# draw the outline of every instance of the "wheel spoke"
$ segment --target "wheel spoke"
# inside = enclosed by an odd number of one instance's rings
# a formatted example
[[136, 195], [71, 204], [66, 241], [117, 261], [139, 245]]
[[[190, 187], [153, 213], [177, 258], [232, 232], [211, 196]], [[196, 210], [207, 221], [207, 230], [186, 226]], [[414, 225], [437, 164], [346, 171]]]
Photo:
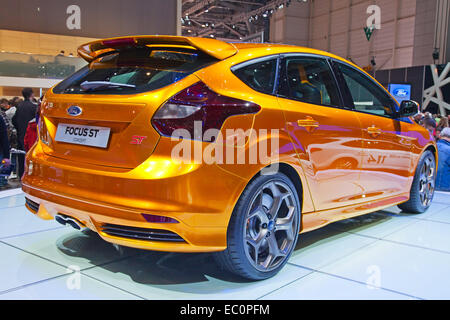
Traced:
[[269, 211], [270, 216], [271, 214], [272, 219], [275, 219], [277, 216], [283, 201], [291, 195], [290, 193], [282, 193], [276, 185], [277, 184], [273, 183], [270, 186], [270, 190], [272, 191], [273, 197], [273, 201], [274, 199], [272, 206]]
[[249, 235], [247, 235], [246, 239], [247, 243], [249, 243], [254, 249], [256, 254], [258, 252], [261, 245], [262, 241], [265, 237], [267, 233], [267, 229], [263, 229], [258, 235], [256, 238], [256, 239], [252, 237]]
[[268, 244], [269, 254], [265, 260], [262, 264], [265, 268], [269, 268], [271, 265], [276, 259], [277, 258], [281, 256], [284, 256], [285, 254], [281, 252], [278, 246], [278, 244], [274, 233], [273, 233], [267, 238]]
[[287, 216], [283, 218], [278, 218], [276, 219], [276, 223], [275, 225], [276, 231], [285, 231], [288, 239], [292, 241], [295, 237], [294, 230], [294, 219], [295, 207], [291, 206], [289, 209]]
[[257, 217], [261, 220], [267, 220], [267, 219], [266, 215], [265, 215], [262, 207], [256, 207], [249, 215], [247, 219], [248, 220], [250, 220], [256, 217]]

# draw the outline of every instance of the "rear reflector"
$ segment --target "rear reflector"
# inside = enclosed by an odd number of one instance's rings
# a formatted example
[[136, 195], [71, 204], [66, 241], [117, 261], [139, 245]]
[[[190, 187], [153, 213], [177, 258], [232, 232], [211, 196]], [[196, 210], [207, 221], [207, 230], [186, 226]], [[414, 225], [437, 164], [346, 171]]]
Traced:
[[152, 223], [179, 223], [178, 221], [169, 217], [161, 216], [146, 214], [142, 214], [146, 221]]

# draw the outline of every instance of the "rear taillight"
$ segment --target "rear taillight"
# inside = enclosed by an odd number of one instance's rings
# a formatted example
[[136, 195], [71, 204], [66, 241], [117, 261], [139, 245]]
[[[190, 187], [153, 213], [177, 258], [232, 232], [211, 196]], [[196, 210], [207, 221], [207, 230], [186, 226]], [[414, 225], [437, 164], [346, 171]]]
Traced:
[[[175, 130], [182, 129], [187, 130], [193, 139], [197, 139], [198, 133], [194, 131], [194, 125], [197, 121], [201, 123], [202, 130], [201, 137], [203, 137], [205, 132], [210, 129], [220, 130], [224, 122], [228, 117], [236, 115], [257, 113], [262, 108], [255, 103], [234, 98], [221, 95], [213, 91], [202, 82], [198, 82], [175, 95], [161, 107], [157, 111], [152, 120], [152, 124], [159, 133], [164, 136], [171, 136]], [[209, 140], [201, 139], [206, 142], [212, 142], [214, 137]]]

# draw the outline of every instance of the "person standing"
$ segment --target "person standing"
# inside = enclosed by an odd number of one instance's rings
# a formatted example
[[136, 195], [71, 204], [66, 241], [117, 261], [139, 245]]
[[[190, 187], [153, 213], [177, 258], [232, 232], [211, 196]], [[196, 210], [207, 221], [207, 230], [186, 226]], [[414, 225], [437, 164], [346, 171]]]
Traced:
[[443, 117], [439, 122], [437, 125], [436, 132], [436, 138], [440, 138], [440, 134], [444, 128], [449, 127], [448, 117]]
[[423, 125], [430, 133], [435, 139], [436, 137], [436, 124], [435, 120], [429, 117], [425, 116], [424, 120], [423, 121]]
[[0, 117], [0, 159], [9, 159], [10, 157], [10, 148], [8, 136], [7, 127], [3, 117]]
[[10, 109], [9, 102], [7, 99], [1, 99], [0, 102], [0, 115], [3, 119], [5, 123], [7, 131], [10, 147], [11, 148], [17, 148], [17, 133], [15, 127], [13, 126], [11, 118], [7, 117], [6, 111]]
[[12, 121], [13, 116], [14, 116], [17, 109], [18, 104], [22, 101], [21, 100], [19, 97], [14, 97], [14, 98], [10, 100], [9, 105], [10, 105], [9, 109], [5, 111], [6, 114], [8, 118]]
[[[25, 150], [24, 145], [24, 139], [28, 125], [29, 121], [35, 118], [37, 110], [37, 105], [32, 102], [35, 97], [32, 88], [23, 88], [22, 93], [25, 100], [18, 105], [15, 115], [12, 120], [12, 122], [15, 127], [17, 131], [18, 149]], [[25, 158], [23, 154], [21, 154], [18, 160], [18, 169], [19, 177], [22, 177], [24, 170], [24, 162]]]
[[438, 165], [436, 183], [436, 189], [443, 191], [450, 191], [450, 178], [449, 180], [450, 174], [450, 128], [447, 127], [443, 129], [440, 135], [440, 139], [437, 143], [438, 153]]

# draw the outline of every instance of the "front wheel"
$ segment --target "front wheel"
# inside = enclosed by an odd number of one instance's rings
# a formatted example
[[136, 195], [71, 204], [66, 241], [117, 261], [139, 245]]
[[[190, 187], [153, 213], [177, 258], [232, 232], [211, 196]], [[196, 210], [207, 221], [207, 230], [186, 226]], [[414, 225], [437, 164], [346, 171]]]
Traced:
[[261, 175], [256, 178], [248, 185], [238, 201], [231, 218], [227, 234], [227, 250], [215, 254], [216, 261], [226, 269], [247, 279], [256, 280], [266, 279], [275, 275], [287, 262], [297, 242], [300, 226], [300, 203], [295, 186], [286, 175], [279, 173], [268, 176]]
[[404, 211], [410, 213], [422, 213], [426, 211], [431, 204], [434, 195], [436, 175], [436, 163], [434, 155], [431, 151], [427, 150], [423, 154], [418, 164], [410, 192], [410, 199], [404, 203], [397, 206]]

